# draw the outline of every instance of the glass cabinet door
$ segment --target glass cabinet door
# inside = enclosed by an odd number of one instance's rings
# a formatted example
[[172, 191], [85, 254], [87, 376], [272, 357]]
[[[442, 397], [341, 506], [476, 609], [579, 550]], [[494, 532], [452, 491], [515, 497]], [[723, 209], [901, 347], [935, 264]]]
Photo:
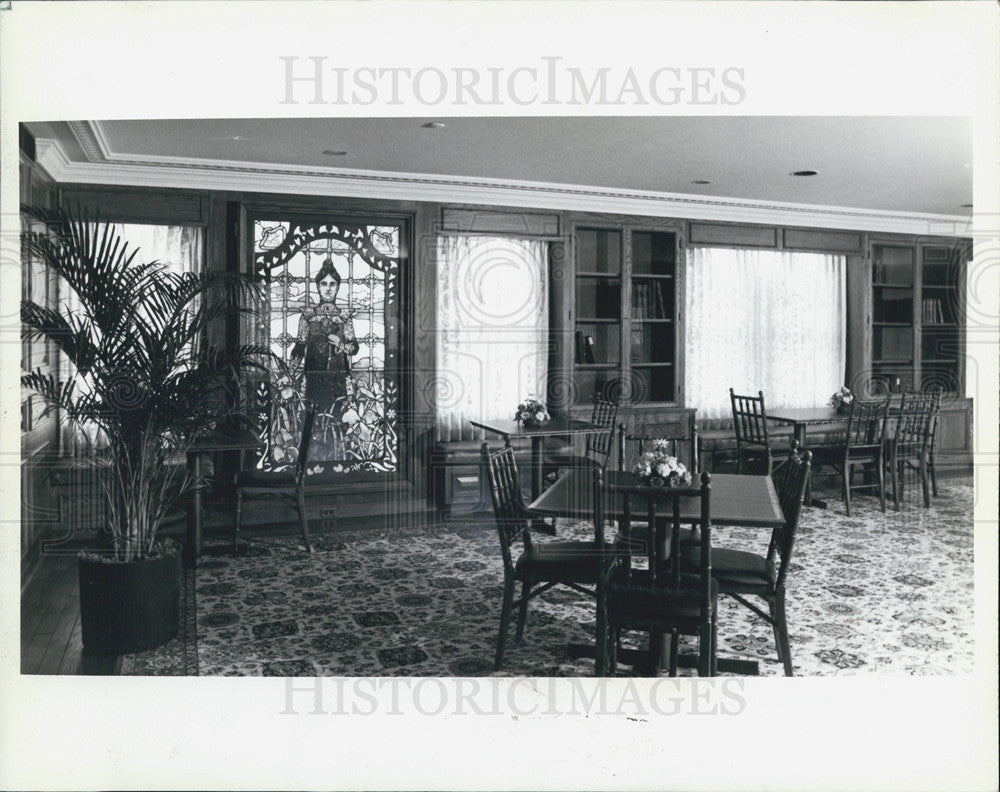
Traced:
[[872, 378], [882, 380], [890, 390], [899, 387], [912, 389], [914, 385], [914, 320], [913, 311], [914, 289], [914, 249], [910, 246], [874, 245], [873, 250], [872, 287]]
[[620, 376], [621, 346], [622, 234], [616, 230], [586, 228], [577, 230], [576, 241], [577, 256], [575, 284], [575, 390], [574, 401], [578, 404], [591, 404], [595, 393], [601, 393]]
[[575, 276], [574, 402], [581, 405], [590, 403], [596, 394], [611, 388], [614, 393], [620, 393], [623, 403], [639, 404], [673, 402], [677, 397], [676, 374], [676, 299], [677, 235], [672, 231], [634, 229], [627, 223], [615, 228], [575, 228], [576, 265]]
[[675, 297], [674, 281], [676, 261], [675, 235], [668, 232], [632, 231], [631, 259], [630, 394], [631, 403], [674, 401]]

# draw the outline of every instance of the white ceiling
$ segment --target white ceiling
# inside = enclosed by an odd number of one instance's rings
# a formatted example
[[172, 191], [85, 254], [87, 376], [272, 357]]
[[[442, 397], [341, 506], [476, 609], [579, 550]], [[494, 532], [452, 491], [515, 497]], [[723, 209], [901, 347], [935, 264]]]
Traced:
[[[846, 207], [883, 212], [909, 212], [952, 217], [969, 215], [972, 198], [972, 122], [964, 117], [639, 117], [375, 118], [99, 121], [87, 124], [59, 122], [27, 124], [36, 138], [56, 141], [69, 163], [118, 163], [121, 167], [223, 164], [265, 169], [334, 169], [338, 173], [357, 171], [524, 182], [620, 190], [770, 202], [798, 206]], [[818, 170], [814, 177], [792, 177], [792, 170]], [[444, 129], [427, 129], [421, 125], [434, 119], [445, 123]], [[325, 156], [323, 150], [344, 150], [345, 156]]]

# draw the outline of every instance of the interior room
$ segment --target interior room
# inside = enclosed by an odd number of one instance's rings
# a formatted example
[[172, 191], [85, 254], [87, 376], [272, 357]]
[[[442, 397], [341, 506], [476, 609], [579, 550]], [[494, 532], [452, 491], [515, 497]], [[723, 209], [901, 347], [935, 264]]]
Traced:
[[[973, 669], [973, 395], [977, 384], [966, 354], [981, 308], [971, 277], [972, 123], [963, 117], [557, 117], [96, 120], [33, 122], [20, 127], [22, 246], [21, 547], [21, 673], [224, 676], [502, 676], [962, 674]], [[135, 582], [137, 605], [104, 572], [162, 558], [162, 612], [151, 613], [152, 582]]]

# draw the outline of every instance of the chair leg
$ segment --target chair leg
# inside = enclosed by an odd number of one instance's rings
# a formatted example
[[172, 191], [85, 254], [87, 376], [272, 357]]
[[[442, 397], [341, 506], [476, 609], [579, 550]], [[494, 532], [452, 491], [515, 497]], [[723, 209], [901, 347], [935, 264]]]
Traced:
[[673, 677], [677, 677], [677, 672], [679, 656], [679, 635], [676, 629], [671, 632], [671, 638], [669, 662], [669, 676]]
[[790, 677], [793, 676], [793, 670], [785, 606], [785, 601], [784, 592], [779, 590], [775, 596], [775, 606], [778, 630], [780, 637], [780, 643], [779, 654], [780, 658], [783, 663], [785, 675]]
[[898, 482], [899, 488], [897, 506], [897, 510], [899, 510], [899, 504], [905, 502], [905, 490], [906, 468], [906, 464], [904, 460], [900, 460], [898, 464], [899, 469], [898, 474]]
[[738, 447], [737, 449], [736, 472], [737, 476], [738, 475], [742, 474], [742, 470], [743, 456], [742, 449]]
[[505, 579], [499, 631], [495, 659], [494, 669], [497, 671], [501, 670], [508, 631], [510, 625], [511, 613], [513, 606], [514, 581], [510, 579]]
[[878, 492], [881, 512], [884, 514], [886, 510], [885, 481], [883, 460], [880, 455], [877, 463], [878, 469]]
[[242, 491], [237, 488], [236, 495], [234, 513], [233, 549], [234, 556], [236, 555], [238, 544], [238, 537], [241, 524], [242, 498]]
[[850, 516], [850, 501], [851, 479], [852, 469], [849, 463], [845, 463], [841, 471], [842, 483], [842, 492], [845, 505], [845, 511], [847, 516]]
[[712, 675], [712, 640], [713, 620], [702, 621], [699, 631], [699, 650], [698, 675], [702, 677], [708, 677]]
[[778, 660], [783, 662], [783, 657], [781, 647], [780, 629], [776, 612], [775, 602], [773, 598], [768, 598], [767, 600], [773, 631]]
[[900, 487], [898, 465], [896, 459], [890, 459], [889, 464], [895, 511], [899, 511], [900, 507]]
[[930, 508], [930, 478], [927, 461], [927, 456], [925, 452], [921, 457], [919, 465], [919, 472], [921, 480], [924, 499], [924, 504], [925, 508]]
[[932, 449], [929, 454], [928, 463], [933, 495], [936, 499], [938, 496], [938, 491], [936, 477], [936, 471], [934, 453]]
[[518, 644], [522, 641], [524, 628], [526, 620], [531, 585], [530, 581], [524, 581], [522, 585], [522, 590], [521, 599], [518, 616], [515, 640]]
[[298, 509], [301, 531], [307, 553], [313, 553], [313, 548], [310, 540], [304, 495], [304, 491], [299, 490], [296, 497], [297, 511]]
[[596, 643], [595, 666], [595, 676], [601, 678], [608, 675], [608, 665], [609, 641], [607, 620], [605, 608], [598, 602], [596, 624]]

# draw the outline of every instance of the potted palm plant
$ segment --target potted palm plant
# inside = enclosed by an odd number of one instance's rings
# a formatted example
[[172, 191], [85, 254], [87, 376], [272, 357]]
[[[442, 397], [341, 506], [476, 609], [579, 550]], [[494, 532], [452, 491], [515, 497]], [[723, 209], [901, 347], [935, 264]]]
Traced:
[[50, 307], [23, 300], [21, 307], [22, 334], [26, 340], [49, 339], [68, 361], [61, 381], [38, 370], [22, 375], [21, 384], [43, 396], [47, 412], [56, 411], [61, 422], [97, 438], [94, 451], [85, 461], [94, 467], [107, 501], [108, 546], [79, 554], [82, 637], [86, 650], [103, 654], [122, 654], [153, 648], [177, 636], [181, 563], [179, 547], [169, 540], [158, 541], [158, 530], [171, 508], [195, 486], [201, 486], [181, 462], [192, 442], [222, 421], [232, 420], [238, 407], [235, 391], [246, 368], [257, 365], [262, 349], [246, 346], [229, 355], [208, 343], [209, 328], [229, 312], [243, 309], [256, 286], [244, 276], [218, 272], [178, 274], [159, 261], [143, 262], [113, 226], [80, 212], [21, 207], [28, 222], [22, 234], [22, 251], [57, 275], [73, 298]]

